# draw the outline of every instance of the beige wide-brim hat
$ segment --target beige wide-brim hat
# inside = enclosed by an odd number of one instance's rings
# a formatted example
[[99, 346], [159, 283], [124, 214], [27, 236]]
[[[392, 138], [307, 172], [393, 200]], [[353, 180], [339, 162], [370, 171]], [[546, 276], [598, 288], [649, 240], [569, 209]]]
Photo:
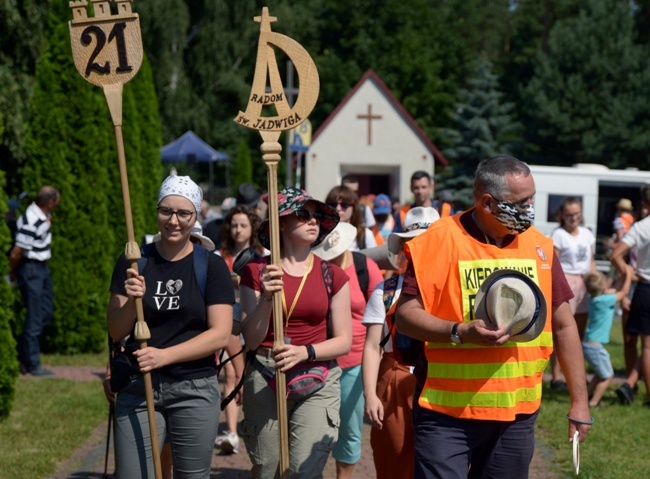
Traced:
[[481, 285], [476, 295], [474, 308], [475, 318], [483, 320], [497, 326], [504, 326], [506, 330], [511, 336], [509, 341], [526, 342], [536, 339], [543, 331], [546, 323], [547, 305], [545, 297], [537, 284], [521, 272], [510, 269], [500, 269], [490, 274]]
[[350, 247], [356, 239], [358, 229], [349, 223], [339, 222], [334, 229], [325, 237], [323, 241], [310, 250], [318, 257], [325, 261], [329, 261], [341, 255], [350, 248]]
[[[195, 239], [198, 243], [207, 250], [211, 252], [215, 250], [215, 245], [213, 241], [208, 237], [203, 235], [202, 227], [197, 223], [192, 229], [190, 236]], [[151, 238], [151, 242], [155, 242], [160, 241], [161, 237], [161, 233], [159, 232]]]
[[631, 200], [626, 198], [621, 198], [616, 205], [616, 208], [619, 209], [627, 211], [633, 211], [633, 206]]
[[439, 213], [433, 207], [414, 207], [409, 210], [405, 216], [404, 221], [402, 226], [403, 232], [399, 233], [391, 233], [388, 238], [387, 243], [387, 250], [388, 258], [394, 268], [399, 268], [399, 254], [403, 248], [403, 244], [410, 239], [425, 232], [428, 227], [440, 219]]

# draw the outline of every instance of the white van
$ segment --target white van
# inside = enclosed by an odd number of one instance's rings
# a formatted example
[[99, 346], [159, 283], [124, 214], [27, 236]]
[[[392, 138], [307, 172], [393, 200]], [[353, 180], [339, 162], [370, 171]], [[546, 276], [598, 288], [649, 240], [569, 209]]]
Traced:
[[577, 164], [570, 167], [563, 167], [528, 165], [534, 176], [536, 189], [535, 204], [535, 226], [548, 236], [559, 224], [556, 219], [556, 214], [563, 198], [567, 196], [576, 196], [582, 200], [584, 225], [593, 231], [597, 239], [596, 259], [600, 269], [609, 269], [609, 263], [606, 259], [608, 239], [613, 235], [613, 222], [616, 212], [616, 203], [622, 198], [629, 198], [636, 209], [640, 204], [640, 187], [650, 182], [650, 172], [630, 168], [623, 170], [614, 170], [599, 164]]

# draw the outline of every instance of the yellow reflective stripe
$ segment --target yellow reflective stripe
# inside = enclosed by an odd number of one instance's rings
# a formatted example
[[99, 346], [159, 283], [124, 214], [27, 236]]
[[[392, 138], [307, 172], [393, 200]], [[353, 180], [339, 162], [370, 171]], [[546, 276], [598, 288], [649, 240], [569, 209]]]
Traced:
[[421, 399], [429, 403], [445, 407], [484, 407], [507, 408], [515, 408], [519, 402], [533, 402], [541, 399], [542, 393], [542, 387], [541, 384], [533, 388], [523, 388], [510, 392], [458, 392], [442, 391], [431, 389], [426, 389], [422, 392]]
[[[516, 347], [521, 348], [544, 347], [553, 347], [552, 331], [547, 332], [542, 332], [539, 337], [532, 341], [526, 342], [521, 342], [507, 341], [502, 347]], [[450, 341], [446, 342], [429, 342], [425, 343], [427, 349], [454, 349], [458, 348], [475, 349], [483, 349], [487, 347], [479, 344], [467, 343], [460, 345], [453, 344]]]
[[491, 363], [483, 364], [452, 364], [428, 363], [428, 378], [434, 378], [461, 379], [481, 379], [514, 378], [524, 376], [532, 376], [545, 370], [548, 360], [546, 359], [539, 359], [534, 361], [524, 362]]

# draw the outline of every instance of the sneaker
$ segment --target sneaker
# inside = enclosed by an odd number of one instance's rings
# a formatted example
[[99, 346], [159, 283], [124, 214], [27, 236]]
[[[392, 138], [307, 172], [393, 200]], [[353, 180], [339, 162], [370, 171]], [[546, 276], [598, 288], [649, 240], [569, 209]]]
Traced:
[[27, 373], [28, 374], [35, 377], [54, 377], [55, 373], [53, 371], [43, 368], [40, 364], [39, 366], [32, 370]]
[[238, 434], [228, 431], [222, 436], [220, 444], [220, 449], [225, 453], [230, 454], [234, 454], [238, 453], [239, 439]]
[[568, 386], [566, 382], [561, 380], [552, 380], [550, 383], [550, 387], [552, 390], [561, 391], [568, 391]]
[[625, 383], [616, 389], [616, 393], [620, 400], [621, 404], [631, 405], [634, 400], [634, 392], [632, 388], [628, 383]]

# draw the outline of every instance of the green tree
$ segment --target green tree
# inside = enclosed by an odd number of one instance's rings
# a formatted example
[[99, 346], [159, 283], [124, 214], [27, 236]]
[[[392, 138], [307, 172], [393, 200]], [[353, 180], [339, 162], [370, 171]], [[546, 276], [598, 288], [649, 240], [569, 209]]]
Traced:
[[[111, 273], [117, 256], [123, 251], [126, 238], [114, 132], [104, 97], [100, 89], [84, 81], [74, 67], [67, 22], [70, 16], [69, 7], [51, 12], [52, 34], [38, 63], [32, 105], [31, 118], [25, 144], [28, 160], [25, 166], [23, 183], [31, 192], [47, 182], [61, 190], [61, 201], [53, 216], [53, 238], [51, 267], [55, 294], [55, 317], [45, 334], [44, 349], [70, 353], [102, 349], [105, 341], [105, 314]], [[161, 143], [159, 122], [151, 72], [145, 61], [139, 75], [124, 89], [124, 135], [133, 215], [137, 241], [145, 232], [155, 232], [155, 213], [156, 191], [161, 179], [159, 148]]]
[[539, 54], [534, 76], [525, 91], [529, 101], [526, 106], [527, 120], [535, 129], [529, 132], [529, 138], [538, 144], [539, 154], [534, 158], [540, 162], [567, 165], [578, 162], [591, 162], [607, 164], [611, 167], [623, 167], [631, 164], [645, 168], [650, 167], [650, 117], [647, 107], [650, 97], [647, 86], [650, 81], [650, 68], [646, 60], [649, 54], [648, 46], [635, 43], [635, 30], [629, 4], [615, 0], [591, 0], [584, 2], [577, 17], [559, 21], [550, 32], [548, 52]]
[[233, 186], [231, 195], [236, 196], [237, 186], [246, 183], [251, 183], [253, 180], [253, 166], [251, 158], [250, 150], [246, 141], [242, 139], [240, 142], [239, 149], [236, 157], [232, 175], [231, 175]]
[[25, 158], [24, 146], [25, 130], [28, 117], [29, 101], [34, 81], [35, 64], [44, 42], [49, 4], [49, 0], [23, 0], [19, 2], [12, 0], [0, 0], [0, 86], [0, 111], [4, 113], [4, 136], [0, 137], [0, 169], [6, 172], [6, 190], [16, 194], [20, 187], [20, 171]]
[[475, 62], [475, 74], [468, 82], [467, 88], [459, 90], [459, 100], [455, 106], [455, 111], [452, 116], [456, 128], [444, 130], [447, 135], [446, 144], [452, 145], [443, 151], [454, 166], [450, 171], [446, 171], [438, 179], [437, 190], [448, 189], [453, 190], [458, 207], [467, 208], [472, 204], [472, 187], [474, 172], [478, 163], [483, 159], [502, 153], [514, 153], [517, 147], [517, 143], [522, 127], [513, 117], [514, 104], [506, 101], [499, 87], [498, 77], [492, 70], [492, 63], [484, 55]]
[[[9, 415], [15, 395], [15, 380], [18, 375], [18, 363], [16, 357], [16, 344], [12, 335], [10, 325], [13, 321], [13, 293], [6, 281], [0, 279], [0, 421]], [[9, 230], [3, 220], [0, 224], [0, 251], [7, 251], [11, 246], [11, 240]], [[7, 198], [3, 191], [4, 181], [4, 172], [0, 170], [0, 216], [4, 216], [6, 210]], [[0, 271], [8, 271], [8, 260], [6, 254], [0, 254]], [[0, 123], [0, 138], [3, 129]]]

